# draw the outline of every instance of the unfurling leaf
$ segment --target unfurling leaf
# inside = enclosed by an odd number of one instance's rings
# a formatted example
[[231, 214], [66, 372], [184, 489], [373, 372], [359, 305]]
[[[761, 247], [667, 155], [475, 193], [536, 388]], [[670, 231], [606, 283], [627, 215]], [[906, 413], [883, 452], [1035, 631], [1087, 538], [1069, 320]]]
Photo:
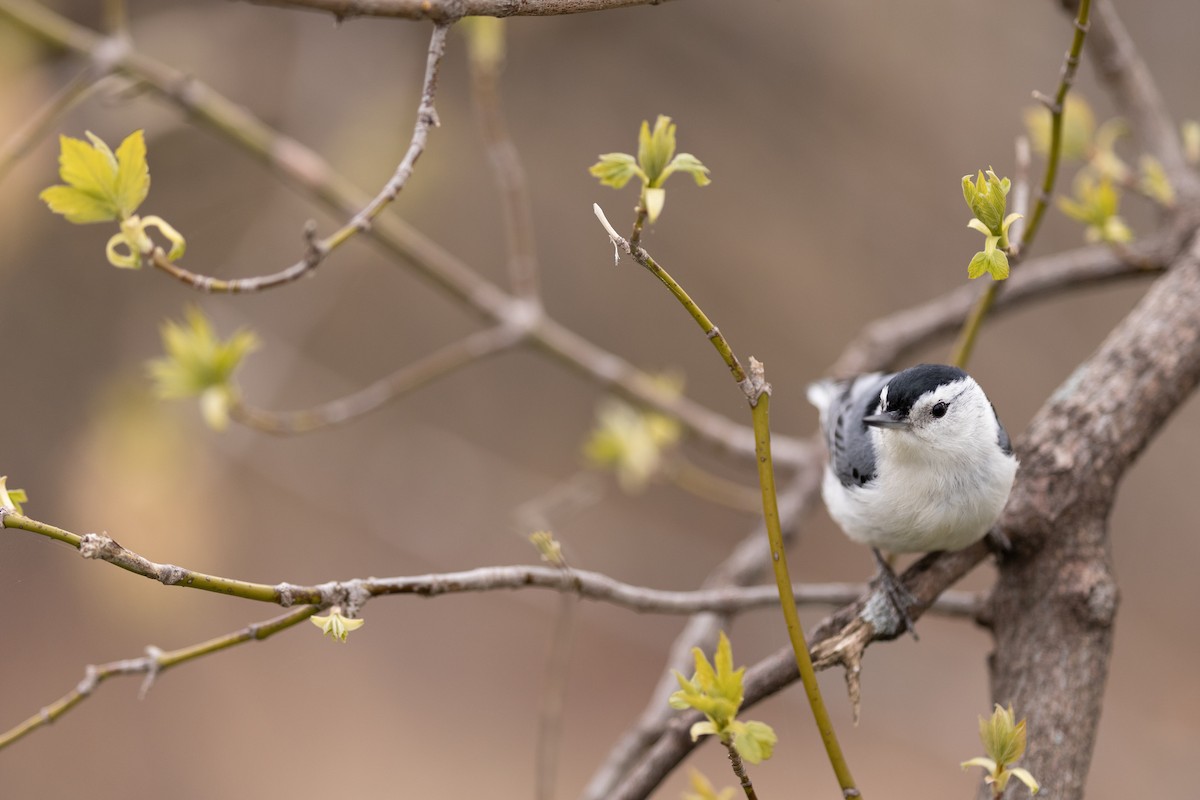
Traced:
[[1002, 225], [1005, 218], [1006, 206], [1006, 196], [1012, 184], [1008, 178], [1000, 179], [990, 167], [986, 173], [979, 171], [976, 180], [972, 184], [971, 175], [967, 175], [962, 178], [962, 183], [964, 198], [974, 217], [980, 221], [992, 235], [1000, 236], [1003, 232]]
[[705, 186], [712, 182], [708, 176], [709, 170], [696, 157], [689, 153], [681, 153], [674, 157], [663, 172], [660, 183], [666, 180], [669, 175], [675, 172], [684, 172], [692, 175], [697, 186]]
[[647, 121], [643, 121], [639, 135], [638, 162], [647, 177], [650, 186], [660, 187], [666, 167], [674, 155], [676, 146], [676, 125], [671, 122], [670, 117], [659, 114], [652, 131]]
[[664, 183], [674, 173], [683, 172], [691, 175], [698, 186], [704, 186], [711, 182], [709, 171], [696, 156], [689, 153], [676, 154], [676, 127], [666, 115], [659, 115], [652, 129], [648, 121], [643, 121], [639, 133], [637, 158], [627, 153], [610, 153], [599, 155], [599, 161], [588, 169], [604, 185], [620, 189], [636, 176], [642, 182], [640, 204], [652, 224], [660, 215], [665, 203]]
[[27, 493], [23, 490], [19, 489], [10, 489], [6, 487], [7, 476], [0, 476], [0, 507], [19, 514], [23, 513], [21, 504], [28, 501]]
[[649, 221], [652, 223], [656, 221], [662, 210], [665, 204], [665, 189], [657, 187], [647, 187], [644, 191], [644, 204], [647, 211]]
[[139, 129], [126, 138], [114, 153], [101, 139], [87, 131], [89, 142], [60, 135], [60, 177], [66, 184], [49, 187], [39, 195], [52, 211], [63, 215], [69, 221], [80, 224], [119, 220], [131, 217], [147, 196], [150, 183], [143, 132]]
[[[596, 411], [596, 425], [584, 445], [584, 456], [594, 467], [613, 470], [622, 489], [630, 493], [640, 492], [662, 468], [666, 453], [678, 443], [683, 431], [678, 421], [660, 413], [638, 409], [621, 400], [610, 398], [601, 402]], [[678, 395], [682, 389], [682, 379], [663, 376], [656, 380], [670, 395]]]
[[199, 309], [191, 306], [186, 312], [186, 325], [167, 320], [161, 331], [166, 357], [149, 362], [148, 367], [159, 396], [166, 399], [199, 397], [206, 422], [219, 431], [227, 424], [229, 411], [238, 394], [231, 377], [244, 357], [258, 347], [258, 339], [251, 331], [239, 330], [226, 340], [218, 339], [209, 321]]
[[1077, 177], [1075, 183], [1075, 197], [1058, 199], [1058, 207], [1068, 216], [1087, 225], [1084, 236], [1089, 242], [1123, 243], [1132, 240], [1132, 233], [1123, 220], [1118, 216], [1119, 194], [1110, 178], [1104, 177], [1097, 181], [1089, 172], [1083, 171]]
[[336, 607], [329, 615], [309, 617], [312, 623], [322, 630], [324, 634], [331, 637], [340, 642], [345, 643], [349, 633], [363, 626], [365, 620], [358, 618], [347, 618]]
[[770, 758], [777, 740], [777, 736], [771, 726], [757, 721], [751, 721], [746, 723], [736, 722], [732, 725], [734, 732], [733, 743], [739, 754], [747, 761], [753, 764], [757, 764]]
[[634, 176], [641, 176], [645, 181], [645, 175], [638, 166], [633, 156], [625, 153], [609, 153], [599, 156], [600, 160], [589, 168], [589, 172], [600, 180], [602, 184], [618, 189], [623, 188]]
[[538, 551], [543, 561], [555, 566], [565, 567], [565, 560], [562, 554], [562, 547], [550, 531], [538, 531], [533, 533], [528, 537], [530, 541]]
[[1015, 777], [1027, 786], [1034, 795], [1040, 787], [1032, 775], [1025, 769], [1011, 766], [1023, 756], [1026, 748], [1026, 723], [1024, 719], [1017, 723], [1012, 707], [1004, 708], [997, 704], [991, 718], [979, 718], [979, 732], [987, 757], [978, 757], [962, 762], [963, 770], [976, 765], [987, 771], [985, 782], [992, 786], [994, 797], [1002, 797], [1010, 778]]

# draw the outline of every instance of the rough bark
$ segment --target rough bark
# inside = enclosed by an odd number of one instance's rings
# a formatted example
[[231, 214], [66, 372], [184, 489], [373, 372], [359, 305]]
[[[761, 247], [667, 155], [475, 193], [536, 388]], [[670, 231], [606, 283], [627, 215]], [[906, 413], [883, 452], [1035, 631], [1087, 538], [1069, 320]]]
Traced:
[[991, 660], [994, 701], [1013, 705], [1019, 715], [1028, 717], [1029, 751], [1023, 763], [1041, 782], [1048, 796], [1069, 800], [1082, 797], [1098, 725], [1112, 645], [1119, 596], [1111, 565], [1108, 518], [1121, 477], [1200, 380], [1200, 240], [1150, 292], [1034, 418], [1023, 439], [1020, 485], [1009, 504], [1002, 524], [1014, 544], [1015, 556], [1003, 561], [988, 613], [997, 646]]

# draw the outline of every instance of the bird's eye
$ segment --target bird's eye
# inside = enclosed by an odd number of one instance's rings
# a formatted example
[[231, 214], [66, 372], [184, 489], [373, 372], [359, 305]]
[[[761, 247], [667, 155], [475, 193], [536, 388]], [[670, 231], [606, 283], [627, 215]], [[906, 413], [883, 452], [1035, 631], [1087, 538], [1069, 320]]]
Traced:
[[944, 417], [948, 410], [949, 404], [945, 402], [939, 402], [932, 406], [930, 413], [933, 417], [938, 418]]

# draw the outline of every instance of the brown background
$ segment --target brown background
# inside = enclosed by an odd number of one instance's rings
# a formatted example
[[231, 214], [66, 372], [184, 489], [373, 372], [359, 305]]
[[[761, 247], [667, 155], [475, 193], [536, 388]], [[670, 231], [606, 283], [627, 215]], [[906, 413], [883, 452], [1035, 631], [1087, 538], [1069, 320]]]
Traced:
[[[967, 229], [958, 178], [982, 166], [1012, 172], [1012, 142], [1032, 89], [1053, 90], [1070, 28], [1052, 2], [740, 3], [692, 0], [627, 11], [511, 23], [506, 113], [529, 174], [549, 313], [645, 369], [682, 368], [691, 397], [739, 420], [744, 406], [708, 345], [658, 284], [627, 262], [616, 268], [589, 205], [598, 200], [624, 229], [634, 194], [599, 187], [584, 170], [599, 152], [634, 148], [637, 123], [666, 112], [680, 123], [680, 144], [712, 168], [712, 187], [672, 184], [665, 215], [646, 243], [712, 315], [739, 351], [769, 365], [777, 430], [802, 436], [816, 421], [802, 394], [865, 321], [959, 285], [980, 237]], [[4, 355], [0, 473], [32, 493], [31, 515], [80, 532], [103, 529], [147, 556], [246, 580], [307, 582], [366, 575], [403, 575], [535, 560], [513, 521], [513, 509], [576, 474], [599, 390], [534, 353], [511, 353], [469, 369], [344, 428], [292, 440], [203, 429], [194, 405], [148, 400], [142, 363], [159, 352], [157, 325], [197, 300], [224, 331], [251, 324], [265, 342], [240, 375], [248, 399], [267, 408], [296, 408], [343, 394], [474, 328], [473, 317], [365, 243], [339, 250], [314, 279], [258, 297], [202, 298], [158, 274], [119, 272], [103, 263], [106, 226], [73, 227], [47, 213], [35, 193], [56, 180], [54, 143], [44, 143], [0, 187], [0, 343]], [[366, 627], [340, 648], [306, 627], [172, 671], [139, 703], [136, 680], [114, 680], [68, 717], [0, 754], [4, 797], [248, 797], [264, 791], [367, 796], [530, 797], [538, 695], [556, 598], [528, 592], [372, 603]], [[428, 25], [360, 20], [336, 28], [327, 17], [226, 3], [132, 3], [136, 46], [196, 75], [317, 151], [371, 192], [389, 176], [411, 132]], [[1188, 795], [1198, 733], [1195, 469], [1200, 417], [1188, 405], [1128, 478], [1114, 513], [1114, 552], [1123, 596], [1109, 690], [1089, 796]], [[270, 616], [270, 609], [139, 580], [35, 537], [9, 531], [0, 543], [0, 605], [7, 619], [0, 668], [0, 728], [15, 724], [76, 684], [86, 664], [189, 644]], [[228, 277], [273, 271], [296, 259], [306, 218], [330, 231], [336, 221], [273, 180], [249, 157], [129, 86], [72, 112], [60, 128], [77, 137], [87, 128], [114, 142], [134, 128], [146, 128], [154, 186], [144, 210], [166, 217], [189, 237], [188, 267]], [[863, 723], [851, 729], [839, 674], [823, 677], [851, 761], [868, 797], [967, 797], [978, 779], [957, 764], [979, 753], [974, 720], [988, 709], [985, 634], [967, 623], [926, 619], [921, 639], [872, 648], [865, 663]], [[631, 498], [609, 485], [602, 500], [554, 524], [574, 564], [659, 588], [692, 588], [752, 522], [746, 515], [709, 506], [665, 485]], [[559, 796], [572, 797], [644, 701], [680, 621], [586, 603], [579, 612], [562, 745]], [[394, 210], [496, 281], [504, 281], [503, 230], [469, 102], [461, 36], [452, 34], [437, 104], [443, 124]], [[988, 326], [972, 365], [1014, 435], [1145, 288], [1128, 284], [1035, 305]], [[1200, 116], [1194, 85], [1198, 5], [1126, 1], [1120, 8], [1178, 116]], [[752, 772], [762, 797], [835, 792], [799, 691], [791, 690], [754, 711], [780, 732], [778, 756]], [[9, 133], [80, 65], [38, 49], [0, 22], [0, 137]], [[859, 580], [871, 572], [868, 554], [842, 539], [820, 510], [806, 529], [793, 566], [803, 580]], [[747, 663], [779, 647], [783, 631], [774, 611], [743, 618], [734, 631], [736, 661]], [[1053, 212], [1037, 251], [1075, 246], [1081, 231]], [[720, 784], [733, 782], [711, 744], [692, 760]], [[1079, 87], [1104, 116], [1108, 107], [1086, 62]], [[75, 3], [73, 17], [97, 25], [93, 3]], [[1153, 221], [1132, 200], [1128, 216], [1144, 232]], [[724, 473], [751, 485], [752, 466], [736, 463]], [[679, 776], [660, 795], [678, 797]], [[945, 359], [944, 344], [922, 356]]]

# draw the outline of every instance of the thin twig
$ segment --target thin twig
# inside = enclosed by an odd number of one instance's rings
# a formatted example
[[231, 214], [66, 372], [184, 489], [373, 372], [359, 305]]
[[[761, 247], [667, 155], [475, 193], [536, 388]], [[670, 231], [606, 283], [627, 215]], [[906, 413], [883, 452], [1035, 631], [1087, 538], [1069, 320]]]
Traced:
[[82, 70], [25, 120], [24, 124], [0, 145], [0, 182], [6, 177], [16, 163], [35, 144], [49, 133], [62, 116], [91, 93], [105, 74], [97, 71], [94, 64]]
[[731, 767], [735, 775], [739, 780], [739, 784], [743, 790], [747, 800], [757, 800], [756, 794], [752, 783], [745, 769], [742, 758], [731, 741], [722, 741], [722, 745], [726, 748]]
[[[776, 586], [686, 591], [657, 590], [625, 583], [600, 573], [575, 569], [565, 572], [559, 568], [536, 566], [493, 566], [459, 572], [383, 578], [352, 579], [305, 586], [287, 583], [261, 584], [205, 574], [174, 565], [156, 563], [118, 544], [107, 534], [90, 533], [81, 535], [14, 513], [4, 513], [0, 519], [0, 528], [25, 530], [73, 546], [87, 558], [98, 559], [167, 585], [209, 591], [261, 602], [283, 605], [308, 604], [324, 607], [335, 604], [360, 606], [372, 597], [391, 595], [412, 595], [432, 597], [448, 594], [538, 588], [566, 593], [644, 613], [687, 614], [702, 612], [736, 613], [768, 607], [778, 603]], [[794, 587], [798, 604], [840, 605], [860, 597], [865, 590], [862, 584], [801, 584]], [[974, 614], [975, 600], [966, 594], [950, 599], [940, 608], [953, 617]]]
[[740, 511], [755, 513], [761, 512], [761, 498], [759, 490], [714, 474], [693, 463], [680, 453], [676, 453], [663, 466], [664, 475], [675, 485], [700, 499]]
[[424, 151], [430, 129], [438, 124], [434, 101], [440, 64], [444, 53], [448, 24], [437, 24], [431, 35], [421, 97], [409, 147], [393, 175], [376, 196], [339, 229], [324, 239], [317, 239], [309, 233], [306, 251], [302, 259], [292, 265], [272, 274], [238, 279], [222, 279], [196, 273], [179, 266], [168, 259], [161, 249], [155, 249], [150, 256], [154, 266], [189, 286], [207, 293], [246, 293], [260, 291], [284, 285], [312, 273], [330, 253], [358, 234], [368, 230], [378, 214], [397, 197], [411, 175], [416, 162]]
[[561, 732], [568, 681], [573, 632], [579, 599], [564, 593], [559, 599], [547, 657], [539, 711], [535, 771], [535, 800], [553, 800], [557, 781], [559, 754], [561, 746]]
[[[1022, 238], [1009, 259], [1015, 265], [1018, 258], [1029, 251], [1036, 237], [1053, 194], [1058, 175], [1062, 149], [1064, 108], [1067, 94], [1074, 82], [1088, 29], [1091, 0], [1080, 0], [1070, 48], [1067, 52], [1061, 70], [1058, 88], [1052, 100], [1047, 99], [1045, 103], [1051, 114], [1051, 138], [1040, 193], [1036, 199], [1032, 213], [1026, 222]], [[979, 297], [962, 330], [953, 352], [950, 363], [964, 368], [971, 356], [980, 329], [1000, 290], [1001, 282], [992, 280]]]
[[307, 409], [291, 411], [270, 411], [250, 407], [238, 398], [230, 408], [230, 415], [233, 420], [259, 431], [276, 435], [293, 435], [305, 433], [357, 419], [381, 407], [386, 403], [426, 385], [465, 366], [511, 348], [522, 340], [524, 332], [506, 327], [497, 327], [477, 332], [442, 348], [349, 395]]
[[32, 732], [53, 722], [88, 698], [101, 683], [114, 676], [141, 674], [145, 676], [140, 695], [144, 696], [158, 675], [177, 665], [251, 641], [260, 641], [304, 621], [320, 610], [317, 606], [305, 606], [261, 623], [253, 624], [232, 633], [181, 649], [165, 652], [149, 646], [143, 657], [87, 666], [85, 676], [74, 689], [15, 727], [0, 734], [0, 751]]
[[666, 0], [522, 0], [518, 3], [511, 0], [248, 0], [251, 4], [293, 8], [330, 13], [340, 20], [356, 17], [390, 17], [417, 20], [429, 19], [438, 22], [451, 22], [466, 16], [552, 16], [599, 11], [645, 5], [658, 5]]
[[631, 242], [618, 234], [609, 222], [600, 206], [594, 203], [593, 211], [605, 229], [613, 245], [629, 255], [664, 285], [694, 320], [717, 351], [745, 396], [752, 405], [757, 401], [758, 389], [750, 381], [745, 370], [722, 333], [677, 281], [641, 247], [634, 247]]
[[[664, 391], [651, 377], [623, 359], [589, 341], [545, 315], [528, 301], [510, 296], [445, 249], [392, 214], [377, 217], [366, 234], [468, 308], [494, 323], [528, 325], [530, 344], [562, 364], [630, 400], [677, 418], [689, 432], [711, 445], [743, 458], [754, 457], [750, 427], [737, 424], [685, 397]], [[266, 125], [246, 109], [190, 75], [128, 47], [119, 50], [106, 47], [109, 40], [40, 5], [19, 0], [0, 0], [0, 18], [7, 18], [41, 40], [95, 58], [108, 50], [112, 68], [133, 78], [167, 98], [196, 121], [212, 129], [262, 161], [287, 182], [339, 213], [353, 214], [368, 203], [370, 199], [337, 172], [315, 151]], [[777, 437], [775, 458], [785, 464], [801, 463], [813, 457], [811, 450], [793, 439]]]
[[471, 86], [483, 141], [500, 195], [508, 252], [508, 267], [512, 291], [518, 297], [537, 302], [539, 297], [539, 282], [532, 209], [525, 170], [519, 153], [510, 135], [504, 116], [499, 87], [502, 63], [502, 57], [483, 57], [472, 43], [471, 72]]

